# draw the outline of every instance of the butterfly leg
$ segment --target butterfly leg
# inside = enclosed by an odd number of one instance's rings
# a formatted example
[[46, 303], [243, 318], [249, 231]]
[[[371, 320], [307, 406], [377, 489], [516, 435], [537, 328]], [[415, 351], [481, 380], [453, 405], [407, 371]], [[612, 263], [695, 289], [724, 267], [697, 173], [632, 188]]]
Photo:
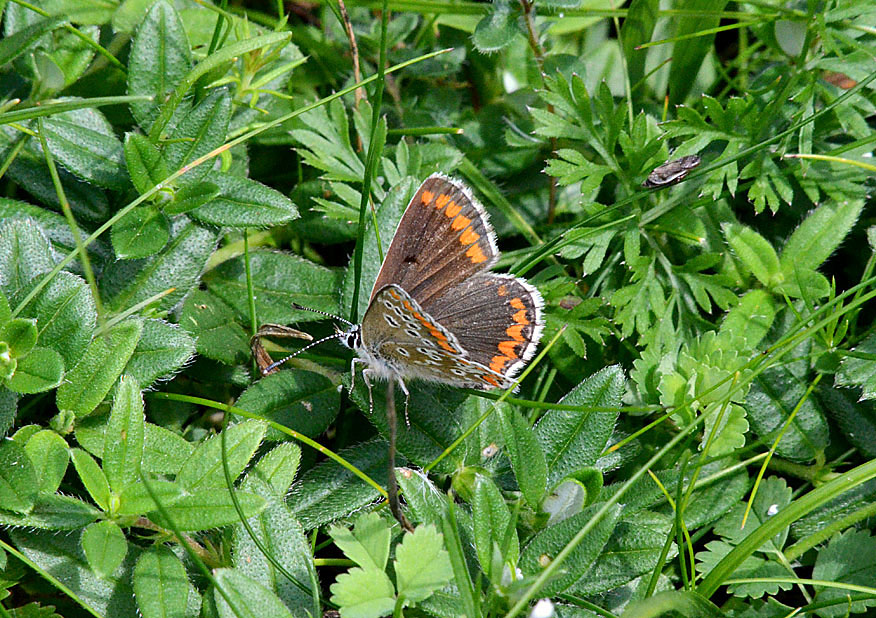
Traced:
[[397, 377], [396, 379], [398, 384], [405, 396], [405, 417], [406, 425], [409, 429], [410, 425], [408, 414], [408, 407], [410, 396], [410, 394], [406, 386], [401, 378]]
[[352, 392], [355, 384], [356, 366], [358, 364], [366, 365], [362, 372], [362, 376], [368, 389], [369, 397], [369, 414], [373, 413], [373, 405], [372, 386], [370, 378], [372, 372], [366, 361], [357, 357], [354, 357], [351, 362], [351, 379], [350, 392]]

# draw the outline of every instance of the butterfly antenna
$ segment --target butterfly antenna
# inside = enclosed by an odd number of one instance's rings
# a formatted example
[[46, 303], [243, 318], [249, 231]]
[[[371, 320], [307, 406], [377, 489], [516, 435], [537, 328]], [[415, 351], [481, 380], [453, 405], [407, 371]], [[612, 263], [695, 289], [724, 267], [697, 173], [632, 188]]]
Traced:
[[289, 360], [295, 357], [301, 353], [317, 345], [332, 339], [337, 339], [344, 335], [344, 332], [336, 329], [336, 332], [332, 335], [327, 336], [312, 342], [300, 349], [284, 358], [269, 365], [261, 371], [263, 375], [267, 375], [275, 369]]
[[353, 326], [353, 323], [346, 319], [337, 315], [304, 306], [293, 302], [292, 305], [294, 309], [300, 310], [307, 311], [315, 313], [341, 321], [349, 326]]

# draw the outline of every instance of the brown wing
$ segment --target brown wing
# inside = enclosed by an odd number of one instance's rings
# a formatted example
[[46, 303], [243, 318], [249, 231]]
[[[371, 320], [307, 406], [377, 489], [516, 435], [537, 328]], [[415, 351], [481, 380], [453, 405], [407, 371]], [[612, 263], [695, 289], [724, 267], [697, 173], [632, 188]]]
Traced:
[[422, 305], [430, 304], [431, 299], [441, 295], [443, 291], [492, 266], [498, 255], [495, 237], [486, 212], [462, 183], [440, 174], [435, 174], [426, 179], [413, 197], [401, 219], [371, 293], [372, 302], [377, 292], [389, 284], [397, 284]]
[[422, 306], [436, 321], [453, 334], [470, 359], [508, 378], [512, 378], [534, 354], [541, 336], [543, 326], [541, 312], [543, 301], [537, 289], [521, 279], [508, 275], [481, 273], [451, 288], [445, 289], [442, 295]]

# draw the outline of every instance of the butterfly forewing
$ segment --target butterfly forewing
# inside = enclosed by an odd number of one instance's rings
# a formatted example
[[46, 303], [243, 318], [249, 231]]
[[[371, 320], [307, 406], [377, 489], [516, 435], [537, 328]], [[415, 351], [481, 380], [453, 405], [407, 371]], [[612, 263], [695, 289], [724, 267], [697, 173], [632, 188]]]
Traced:
[[389, 284], [396, 284], [422, 305], [441, 295], [443, 291], [490, 267], [498, 255], [494, 235], [485, 211], [463, 184], [437, 173], [425, 180], [410, 202], [400, 222], [374, 286], [371, 297], [373, 303], [376, 293]]

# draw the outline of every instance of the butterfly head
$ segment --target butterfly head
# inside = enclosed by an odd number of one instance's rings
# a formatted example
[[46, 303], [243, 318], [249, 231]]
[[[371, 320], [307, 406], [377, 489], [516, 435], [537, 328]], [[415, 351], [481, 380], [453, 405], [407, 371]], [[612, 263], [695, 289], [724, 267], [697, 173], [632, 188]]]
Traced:
[[362, 343], [361, 330], [361, 326], [357, 324], [351, 324], [347, 330], [343, 330], [336, 325], [335, 328], [337, 338], [347, 348], [355, 350], [361, 347]]

